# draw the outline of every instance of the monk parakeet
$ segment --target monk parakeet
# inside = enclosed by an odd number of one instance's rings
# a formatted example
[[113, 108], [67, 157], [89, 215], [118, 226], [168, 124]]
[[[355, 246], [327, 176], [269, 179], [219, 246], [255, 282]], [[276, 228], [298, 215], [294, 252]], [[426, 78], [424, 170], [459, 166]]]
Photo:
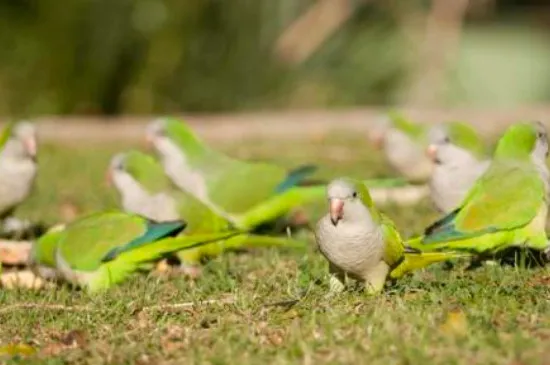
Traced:
[[160, 221], [183, 219], [188, 223], [184, 234], [208, 233], [239, 229], [243, 234], [224, 241], [220, 244], [214, 242], [208, 245], [203, 245], [195, 249], [188, 249], [177, 254], [185, 271], [191, 273], [197, 272], [196, 266], [202, 258], [209, 256], [216, 256], [228, 249], [240, 249], [250, 247], [273, 246], [291, 247], [304, 245], [300, 242], [292, 239], [257, 235], [244, 233], [252, 230], [262, 223], [268, 222], [278, 213], [272, 214], [273, 210], [277, 211], [281, 204], [268, 200], [265, 207], [254, 207], [249, 214], [222, 217], [208, 207], [192, 195], [183, 191], [173, 188], [169, 179], [165, 176], [161, 165], [148, 155], [137, 151], [130, 151], [125, 153], [114, 156], [109, 167], [109, 178], [115, 186], [121, 197], [123, 209], [128, 212], [139, 214], [148, 218]]
[[43, 235], [36, 240], [32, 245], [28, 264], [34, 274], [48, 280], [57, 280], [62, 279], [61, 273], [56, 270], [55, 254], [59, 238], [62, 237], [62, 233], [65, 228], [65, 225], [60, 224], [52, 227]]
[[192, 194], [218, 213], [239, 214], [247, 211], [275, 195], [287, 192], [307, 179], [316, 169], [313, 165], [302, 166], [290, 172], [284, 168], [273, 164], [257, 162], [248, 162], [235, 159], [213, 150], [201, 141], [193, 132], [189, 126], [182, 121], [174, 118], [163, 118], [152, 122], [147, 129], [147, 139], [151, 142], [159, 157], [166, 173], [178, 187]]
[[4, 218], [10, 215], [12, 211], [28, 197], [32, 190], [37, 172], [37, 165], [36, 158], [37, 148], [35, 128], [30, 122], [20, 122], [15, 124], [8, 124], [3, 131], [0, 139], [2, 146], [0, 152], [0, 217]]
[[388, 115], [384, 123], [380, 122], [374, 128], [374, 135], [371, 136], [375, 145], [383, 148], [386, 157], [391, 166], [398, 172], [412, 182], [424, 182], [430, 177], [432, 170], [432, 163], [425, 154], [425, 150], [427, 143], [427, 128], [421, 125], [408, 120], [402, 115], [391, 111]]
[[449, 213], [459, 205], [475, 182], [485, 171], [491, 162], [485, 154], [483, 142], [473, 128], [467, 124], [458, 122], [450, 122], [432, 127], [429, 132], [429, 144], [427, 152], [435, 165], [429, 183], [431, 199], [438, 210], [444, 213]]
[[70, 223], [63, 229], [51, 232], [37, 242], [34, 262], [42, 260], [43, 265], [50, 263], [53, 255], [55, 262], [55, 267], [64, 279], [73, 284], [87, 289], [92, 292], [106, 289], [124, 280], [131, 274], [142, 269], [149, 269], [151, 263], [174, 252], [233, 237], [239, 232], [230, 231], [208, 234], [178, 235], [185, 227], [185, 221], [177, 221], [156, 223], [139, 216], [115, 211], [92, 214]]
[[347, 276], [364, 282], [368, 293], [375, 294], [382, 290], [387, 279], [396, 279], [416, 269], [422, 268], [430, 264], [463, 256], [454, 252], [433, 253], [424, 253], [405, 247], [399, 234], [391, 220], [377, 210], [373, 203], [368, 190], [363, 183], [349, 179], [338, 179], [331, 182], [327, 188], [327, 195], [329, 202], [330, 210], [317, 224], [315, 234], [319, 249], [329, 262], [329, 269], [331, 274], [330, 291], [341, 291], [344, 287], [344, 281]]
[[250, 231], [260, 225], [280, 217], [295, 205], [299, 205], [320, 198], [325, 186], [310, 186], [291, 189], [283, 193], [275, 195], [239, 214], [230, 214], [224, 211], [220, 213], [211, 209], [194, 195], [185, 191], [174, 189], [169, 179], [164, 175], [162, 167], [150, 156], [137, 151], [116, 155], [111, 161], [109, 172], [110, 177], [121, 196], [124, 209], [133, 212], [161, 221], [190, 216], [197, 217], [191, 221], [187, 219], [189, 225], [187, 231], [193, 231], [202, 226], [212, 229], [224, 229], [230, 225], [242, 231]]
[[488, 256], [512, 247], [528, 248], [537, 251], [547, 250], [549, 246], [545, 232], [545, 226], [547, 215], [547, 200], [549, 172], [545, 162], [548, 152], [547, 132], [541, 123], [518, 123], [508, 128], [498, 142], [491, 164], [484, 174], [477, 180], [465, 198], [456, 209], [426, 229], [424, 236], [410, 240], [408, 244], [423, 250], [461, 250], [478, 253], [483, 256]]

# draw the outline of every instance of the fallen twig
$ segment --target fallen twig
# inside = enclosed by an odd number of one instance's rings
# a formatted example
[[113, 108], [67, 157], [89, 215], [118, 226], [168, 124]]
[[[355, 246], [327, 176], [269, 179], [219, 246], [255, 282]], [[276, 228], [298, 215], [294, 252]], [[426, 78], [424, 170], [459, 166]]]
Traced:
[[201, 301], [178, 303], [157, 305], [142, 307], [140, 311], [154, 311], [171, 310], [186, 309], [203, 305], [222, 304], [234, 304], [235, 300], [234, 296], [229, 298], [219, 299], [214, 299]]

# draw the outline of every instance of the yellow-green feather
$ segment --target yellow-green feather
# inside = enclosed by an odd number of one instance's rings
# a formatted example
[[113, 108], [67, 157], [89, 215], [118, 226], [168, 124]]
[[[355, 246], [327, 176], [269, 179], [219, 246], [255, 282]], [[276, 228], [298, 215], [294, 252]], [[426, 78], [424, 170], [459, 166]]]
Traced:
[[485, 148], [482, 140], [478, 134], [472, 126], [466, 123], [460, 122], [451, 122], [447, 124], [447, 132], [450, 139], [451, 143], [468, 151], [472, 153], [479, 158], [483, 157], [485, 152]]
[[391, 122], [394, 127], [407, 135], [411, 138], [418, 141], [423, 139], [426, 135], [426, 128], [419, 124], [407, 119], [404, 115], [398, 112], [394, 111], [387, 112]]
[[15, 123], [13, 122], [9, 122], [4, 128], [2, 131], [2, 133], [0, 135], [0, 151], [2, 150], [4, 146], [11, 136], [13, 132], [13, 130]]

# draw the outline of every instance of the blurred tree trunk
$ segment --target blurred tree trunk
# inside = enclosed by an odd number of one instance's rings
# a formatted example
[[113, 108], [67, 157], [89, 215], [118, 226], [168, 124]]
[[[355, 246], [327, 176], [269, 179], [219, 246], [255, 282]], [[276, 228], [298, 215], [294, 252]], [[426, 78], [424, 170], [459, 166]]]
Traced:
[[420, 46], [417, 60], [413, 66], [412, 81], [405, 98], [406, 104], [425, 106], [435, 106], [441, 103], [442, 90], [449, 64], [457, 55], [464, 18], [469, 4], [469, 0], [433, 0], [431, 9], [427, 17], [424, 36]]
[[319, 0], [314, 4], [308, 10], [287, 28], [279, 38], [275, 45], [275, 53], [280, 59], [289, 64], [298, 64], [303, 62], [309, 58], [319, 47], [351, 17], [355, 8], [353, 0]]

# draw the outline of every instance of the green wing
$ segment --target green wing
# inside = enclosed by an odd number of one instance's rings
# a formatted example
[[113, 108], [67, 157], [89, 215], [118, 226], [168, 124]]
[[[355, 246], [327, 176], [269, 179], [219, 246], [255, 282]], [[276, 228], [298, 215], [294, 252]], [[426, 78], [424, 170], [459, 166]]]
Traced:
[[218, 232], [232, 228], [232, 223], [227, 219], [219, 215], [199, 200], [190, 194], [182, 191], [175, 191], [170, 194], [176, 199], [179, 216], [187, 222], [186, 232], [190, 234], [209, 232]]
[[4, 146], [11, 136], [12, 134], [15, 123], [11, 122], [5, 126], [0, 135], [0, 151], [2, 150]]
[[426, 136], [426, 127], [405, 118], [404, 115], [395, 111], [391, 111], [387, 114], [392, 123], [393, 127], [399, 130], [414, 140], [419, 141], [423, 140]]
[[56, 267], [55, 258], [55, 254], [58, 244], [64, 233], [64, 230], [57, 227], [50, 230], [40, 237], [37, 241], [33, 243], [31, 253], [31, 263], [54, 268]]
[[494, 161], [487, 172], [476, 183], [459, 208], [431, 226], [426, 231], [423, 243], [433, 243], [464, 239], [473, 237], [487, 233], [513, 229], [525, 226], [535, 217], [545, 200], [545, 193], [544, 184], [541, 180], [534, 166], [530, 163], [511, 161]]
[[381, 226], [384, 238], [385, 246], [384, 256], [384, 260], [392, 269], [398, 265], [402, 262], [404, 258], [405, 248], [401, 237], [396, 228], [394, 224], [388, 217], [381, 213]]
[[141, 268], [147, 263], [157, 260], [169, 254], [177, 251], [196, 248], [213, 244], [224, 240], [228, 240], [241, 234], [234, 232], [227, 232], [191, 235], [192, 236], [180, 235], [176, 237], [169, 237], [154, 241], [139, 247], [139, 249], [127, 250], [121, 253], [115, 260], [106, 262], [100, 266], [88, 280], [84, 284], [89, 292], [95, 292], [107, 289], [113, 285], [124, 281], [127, 277]]
[[475, 156], [479, 158], [483, 157], [485, 153], [485, 148], [483, 142], [476, 131], [471, 125], [461, 122], [449, 122], [448, 125], [448, 129], [449, 137], [452, 143], [470, 152]]
[[187, 222], [186, 232], [190, 233], [205, 232], [216, 232], [230, 228], [230, 224], [225, 218], [220, 216], [214, 212], [200, 200], [189, 193], [176, 189], [165, 174], [161, 165], [151, 156], [138, 151], [130, 151], [125, 154], [124, 163], [124, 170], [141, 185], [148, 193], [152, 194], [165, 193], [169, 195], [176, 201], [179, 217]]
[[232, 158], [211, 149], [195, 135], [189, 126], [182, 121], [174, 118], [165, 119], [165, 126], [168, 134], [185, 155], [189, 165], [205, 179], [209, 200], [222, 209], [233, 214], [243, 213], [253, 207], [277, 193], [286, 191], [293, 187], [298, 185], [315, 171], [314, 167], [309, 165], [300, 167], [288, 173], [285, 168], [271, 164], [259, 162], [247, 162]]
[[[126, 251], [124, 247], [138, 238], [147, 236], [150, 226], [144, 218], [134, 215], [112, 211], [92, 214], [69, 225], [65, 230], [58, 247], [59, 252], [64, 259], [74, 269], [82, 271], [93, 271], [100, 267], [104, 258], [113, 250]], [[168, 235], [176, 230], [169, 223], [164, 231]], [[158, 238], [162, 236], [159, 232], [152, 232], [151, 239]], [[140, 246], [138, 241], [134, 246]]]
[[186, 225], [185, 221], [163, 222], [156, 222], [146, 221], [147, 227], [143, 235], [140, 236], [122, 246], [115, 247], [108, 252], [102, 260], [104, 262], [114, 260], [119, 255], [124, 252], [137, 249], [157, 240], [168, 237], [172, 237], [177, 235], [182, 232]]
[[124, 154], [124, 167], [127, 173], [129, 174], [145, 188], [145, 190], [152, 194], [171, 190], [173, 187], [169, 179], [165, 174], [161, 165], [151, 156], [136, 150], [131, 150]]

